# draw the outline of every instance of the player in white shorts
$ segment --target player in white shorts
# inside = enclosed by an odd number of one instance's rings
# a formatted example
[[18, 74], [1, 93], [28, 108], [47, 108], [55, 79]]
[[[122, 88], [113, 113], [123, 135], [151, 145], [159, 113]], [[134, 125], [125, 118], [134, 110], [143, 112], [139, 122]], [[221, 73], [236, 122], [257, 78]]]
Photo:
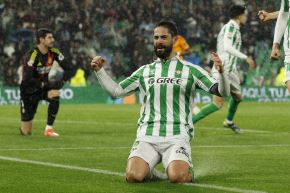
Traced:
[[182, 183], [191, 182], [193, 178], [190, 142], [193, 136], [193, 126], [191, 118], [191, 107], [196, 88], [200, 88], [212, 94], [223, 96], [229, 96], [229, 84], [226, 76], [224, 76], [221, 61], [217, 54], [213, 53], [212, 58], [220, 76], [218, 81], [209, 76], [207, 72], [201, 68], [178, 58], [172, 49], [177, 33], [175, 22], [165, 20], [158, 23], [154, 29], [153, 39], [155, 54], [159, 58], [150, 64], [143, 65], [130, 76], [118, 84], [110, 78], [103, 68], [105, 61], [101, 56], [97, 56], [92, 60], [91, 65], [95, 71], [97, 78], [104, 89], [113, 97], [121, 97], [132, 93], [139, 90], [141, 97], [141, 104], [140, 117], [138, 121], [138, 126], [137, 135], [128, 159], [126, 173], [126, 180], [129, 182], [142, 182], [147, 179], [152, 177], [154, 173], [153, 169], [158, 163], [162, 162], [169, 180], [175, 183]]
[[265, 21], [272, 20], [278, 18], [276, 23], [274, 37], [271, 55], [271, 58], [275, 59], [279, 59], [280, 55], [280, 43], [283, 36], [284, 34], [284, 41], [283, 46], [285, 54], [284, 64], [285, 66], [285, 83], [288, 89], [289, 94], [290, 92], [290, 28], [289, 5], [290, 1], [288, 0], [281, 0], [280, 10], [275, 12], [269, 13], [263, 10], [259, 11], [258, 15], [261, 20], [261, 21]]
[[[240, 27], [246, 23], [247, 19], [247, 15], [246, 8], [239, 5], [235, 5], [230, 8], [230, 21], [223, 26], [218, 36], [217, 45], [217, 52], [221, 59], [226, 73], [230, 82], [230, 87], [231, 97], [229, 102], [229, 106], [227, 116], [223, 123], [224, 127], [230, 128], [236, 133], [240, 133], [240, 129], [233, 121], [238, 106], [242, 99], [242, 95], [241, 90], [239, 77], [237, 69], [237, 63], [238, 59], [246, 60], [250, 68], [254, 68], [255, 64], [252, 58], [244, 54], [240, 51], [242, 42], [241, 38]], [[213, 102], [201, 108], [200, 112], [192, 117], [193, 123], [195, 123], [212, 113], [220, 109], [223, 105], [225, 99], [219, 96], [213, 96]], [[219, 78], [217, 70], [214, 67], [212, 70], [212, 75], [217, 79]]]

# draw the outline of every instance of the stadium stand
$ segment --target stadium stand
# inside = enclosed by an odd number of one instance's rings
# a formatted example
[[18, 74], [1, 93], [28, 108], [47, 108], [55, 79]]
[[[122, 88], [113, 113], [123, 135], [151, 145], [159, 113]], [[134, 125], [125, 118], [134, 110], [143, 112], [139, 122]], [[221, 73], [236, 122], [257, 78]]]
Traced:
[[[119, 0], [116, 6], [116, 0], [86, 0], [82, 1], [72, 0], [59, 1], [55, 0], [44, 0], [40, 1], [32, 0], [17, 0], [13, 1], [5, 0], [0, 0], [0, 13], [1, 17], [0, 30], [0, 83], [10, 86], [17, 85], [19, 81], [19, 69], [23, 55], [33, 44], [34, 39], [33, 34], [36, 28], [43, 27], [48, 27], [55, 31], [55, 36], [58, 43], [57, 47], [61, 50], [75, 68], [84, 70], [88, 86], [95, 80], [91, 75], [89, 64], [92, 57], [98, 53], [106, 58], [109, 62], [108, 68], [114, 76], [118, 79], [128, 75], [141, 65], [152, 60], [153, 55], [152, 38], [152, 30], [155, 23], [165, 16], [171, 16], [177, 22], [180, 32], [184, 36], [191, 47], [191, 60], [204, 67], [209, 65], [209, 59], [208, 54], [211, 50], [215, 50], [216, 40], [220, 28], [227, 19], [226, 11], [234, 1], [226, 0], [197, 0], [145, 0], [141, 1]], [[257, 14], [258, 9], [277, 10], [277, 0], [259, 0], [260, 7], [253, 1], [248, 1], [247, 7], [249, 12], [249, 23], [242, 29], [244, 51], [253, 56], [257, 63], [257, 68], [252, 72], [247, 73], [247, 68], [241, 65], [242, 73], [245, 79], [244, 83], [248, 85], [273, 85], [282, 63], [277, 61], [274, 66], [267, 60], [272, 39], [274, 23], [262, 24], [258, 21]]]

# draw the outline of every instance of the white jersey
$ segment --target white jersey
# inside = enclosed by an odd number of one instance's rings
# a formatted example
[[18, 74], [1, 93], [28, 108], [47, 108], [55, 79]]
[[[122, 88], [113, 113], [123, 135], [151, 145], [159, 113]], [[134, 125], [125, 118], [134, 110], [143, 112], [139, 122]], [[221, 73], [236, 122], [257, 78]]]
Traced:
[[140, 116], [138, 123], [137, 140], [140, 141], [152, 142], [176, 140], [190, 141], [193, 134], [193, 128], [191, 107], [193, 102], [194, 95], [196, 88], [200, 88], [208, 92], [209, 92], [211, 87], [216, 83], [216, 80], [210, 77], [206, 71], [201, 68], [183, 60], [180, 60], [177, 56], [165, 62], [158, 60], [150, 64], [142, 66], [129, 77], [122, 81], [120, 85], [128, 94], [136, 90], [139, 90], [141, 95], [141, 102], [142, 106], [140, 112]]
[[242, 42], [241, 36], [240, 29], [239, 25], [233, 20], [230, 20], [228, 23], [223, 26], [218, 36], [217, 41], [217, 52], [221, 59], [223, 63], [225, 71], [227, 72], [231, 72], [236, 71], [237, 62], [238, 58], [242, 59], [246, 59], [248, 57], [240, 51]]
[[[283, 44], [285, 53], [285, 61], [290, 62], [290, 34], [289, 30], [290, 26], [289, 9], [289, 4], [290, 0], [281, 0], [280, 14], [278, 15], [281, 15], [280, 18], [278, 16], [278, 19], [280, 19], [280, 21], [278, 24], [278, 20], [276, 25], [280, 25], [279, 26], [278, 30], [282, 28], [279, 27], [285, 28], [283, 29], [284, 33], [284, 40]], [[275, 30], [275, 36], [277, 35], [276, 28]], [[286, 21], [280, 23], [281, 21], [281, 19]], [[282, 37], [282, 35], [279, 36], [281, 36], [279, 39], [281, 40]], [[281, 24], [283, 23], [285, 23], [286, 24]], [[278, 42], [279, 44], [280, 42], [280, 41]]]
[[290, 12], [289, 8], [290, 0], [281, 0], [281, 5], [278, 18], [276, 23], [275, 30], [274, 39], [273, 44], [276, 43], [280, 44], [283, 34], [284, 36], [284, 41], [283, 45], [285, 54], [285, 58], [284, 62], [285, 66], [285, 82], [289, 81], [290, 79], [290, 23], [289, 12]]

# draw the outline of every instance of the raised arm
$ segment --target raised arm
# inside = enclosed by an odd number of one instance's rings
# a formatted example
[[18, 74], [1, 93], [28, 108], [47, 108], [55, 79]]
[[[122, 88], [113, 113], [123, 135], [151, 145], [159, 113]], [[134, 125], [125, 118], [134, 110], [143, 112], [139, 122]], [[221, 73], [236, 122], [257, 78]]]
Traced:
[[218, 70], [219, 74], [219, 80], [218, 84], [213, 85], [210, 90], [211, 93], [215, 95], [220, 96], [226, 97], [230, 95], [230, 84], [226, 74], [224, 72], [221, 59], [219, 57], [216, 53], [213, 52], [211, 55], [211, 58], [214, 63], [215, 68]]
[[196, 82], [196, 86], [201, 89], [212, 94], [222, 97], [226, 97], [230, 95], [230, 86], [227, 74], [223, 71], [222, 63], [219, 57], [216, 53], [211, 53], [211, 57], [214, 63], [215, 67], [218, 71], [220, 76], [218, 79], [218, 81], [209, 75], [205, 70], [198, 66], [194, 66], [194, 68], [192, 68], [192, 73], [195, 78]]
[[263, 22], [269, 21], [272, 20], [276, 20], [278, 18], [279, 12], [279, 11], [272, 12], [268, 12], [264, 10], [260, 10], [258, 13], [259, 19]]
[[104, 69], [103, 66], [106, 62], [105, 59], [100, 56], [95, 56], [91, 62], [91, 66], [94, 70], [97, 78], [102, 87], [110, 94], [110, 96], [114, 98], [119, 97], [125, 96], [127, 94], [125, 90], [108, 75]]
[[285, 5], [285, 1], [283, 0], [281, 0], [281, 5], [278, 17], [275, 28], [274, 38], [273, 43], [271, 55], [271, 58], [276, 59], [278, 59], [280, 56], [279, 46], [284, 33], [286, 29], [288, 23], [289, 11], [289, 4]]

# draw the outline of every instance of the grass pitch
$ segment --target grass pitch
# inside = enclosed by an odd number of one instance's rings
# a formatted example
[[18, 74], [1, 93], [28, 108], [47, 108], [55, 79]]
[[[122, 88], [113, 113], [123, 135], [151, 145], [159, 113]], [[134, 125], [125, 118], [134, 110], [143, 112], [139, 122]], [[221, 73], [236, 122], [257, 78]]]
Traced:
[[122, 176], [125, 170], [128, 155], [136, 133], [136, 123], [139, 116], [139, 105], [129, 106], [95, 105], [62, 105], [55, 124], [55, 130], [60, 133], [60, 138], [49, 138], [42, 136], [45, 125], [47, 107], [40, 104], [33, 126], [33, 134], [29, 137], [19, 136], [19, 106], [0, 106], [0, 193], [80, 193], [111, 193], [124, 192], [129, 193], [196, 192], [214, 193], [219, 192], [274, 192], [281, 193], [290, 192], [289, 184], [290, 180], [290, 103], [241, 103], [235, 121], [243, 129], [241, 134], [234, 134], [231, 130], [222, 128], [222, 122], [226, 114], [226, 107], [203, 120], [195, 125], [195, 137], [192, 142], [192, 155], [195, 172], [197, 177], [195, 183], [187, 185], [174, 184], [164, 181], [139, 184], [128, 184]]

